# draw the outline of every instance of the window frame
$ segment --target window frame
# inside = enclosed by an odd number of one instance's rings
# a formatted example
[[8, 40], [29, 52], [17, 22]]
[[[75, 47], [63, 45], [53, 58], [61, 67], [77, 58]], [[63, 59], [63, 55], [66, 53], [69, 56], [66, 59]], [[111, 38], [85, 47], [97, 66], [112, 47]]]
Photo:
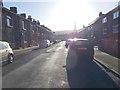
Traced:
[[113, 19], [115, 19], [119, 17], [119, 11], [117, 11], [113, 13]]
[[22, 20], [22, 29], [25, 30], [26, 30], [25, 26], [25, 22], [26, 21]]
[[102, 23], [106, 23], [107, 21], [107, 17], [105, 17], [102, 19]]
[[118, 33], [119, 31], [119, 25], [117, 24], [115, 25], [113, 25], [112, 28], [112, 33]]
[[103, 32], [104, 35], [107, 34], [107, 28], [105, 28], [104, 27]]
[[6, 18], [6, 22], [8, 27], [13, 27], [13, 19], [11, 18], [12, 17], [7, 15]]

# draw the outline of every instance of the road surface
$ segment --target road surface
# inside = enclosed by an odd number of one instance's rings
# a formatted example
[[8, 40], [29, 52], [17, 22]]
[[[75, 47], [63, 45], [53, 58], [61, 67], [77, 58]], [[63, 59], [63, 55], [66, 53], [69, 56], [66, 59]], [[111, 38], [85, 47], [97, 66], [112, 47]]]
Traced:
[[92, 60], [84, 59], [86, 58], [81, 58], [76, 56], [74, 51], [72, 51], [68, 52], [68, 49], [64, 47], [65, 42], [61, 42], [44, 49], [35, 49], [31, 51], [21, 55], [15, 56], [15, 61], [12, 63], [3, 65], [2, 70], [2, 76], [3, 74], [2, 81], [3, 79], [2, 84], [3, 88], [95, 88], [93, 87], [101, 88], [99, 87], [106, 88], [111, 88], [115, 87], [116, 88], [117, 86], [113, 79], [104, 71], [102, 67], [100, 67], [97, 63]]

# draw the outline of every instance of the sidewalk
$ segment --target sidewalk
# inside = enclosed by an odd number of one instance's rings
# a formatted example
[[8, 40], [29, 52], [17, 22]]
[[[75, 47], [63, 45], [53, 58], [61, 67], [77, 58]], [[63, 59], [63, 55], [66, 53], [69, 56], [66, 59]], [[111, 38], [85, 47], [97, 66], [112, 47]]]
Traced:
[[120, 60], [120, 59], [117, 58], [110, 55], [99, 50], [98, 49], [96, 46], [94, 49], [95, 52], [94, 59], [101, 64], [108, 68], [113, 72], [119, 76], [120, 76], [119, 68]]
[[30, 46], [32, 47], [23, 48], [25, 49], [22, 48], [14, 50], [13, 51], [15, 56], [26, 53], [33, 50], [34, 49], [36, 49], [40, 47], [38, 46]]

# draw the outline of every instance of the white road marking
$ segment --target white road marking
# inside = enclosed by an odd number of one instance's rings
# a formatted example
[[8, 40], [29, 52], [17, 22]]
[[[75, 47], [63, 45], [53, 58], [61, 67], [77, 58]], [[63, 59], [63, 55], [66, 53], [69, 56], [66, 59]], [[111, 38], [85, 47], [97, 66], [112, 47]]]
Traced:
[[51, 48], [46, 51], [46, 52], [50, 52], [54, 49]]
[[61, 86], [65, 85], [66, 83], [66, 82], [62, 80], [61, 82]]
[[60, 47], [55, 50], [58, 51], [63, 48], [61, 47]]

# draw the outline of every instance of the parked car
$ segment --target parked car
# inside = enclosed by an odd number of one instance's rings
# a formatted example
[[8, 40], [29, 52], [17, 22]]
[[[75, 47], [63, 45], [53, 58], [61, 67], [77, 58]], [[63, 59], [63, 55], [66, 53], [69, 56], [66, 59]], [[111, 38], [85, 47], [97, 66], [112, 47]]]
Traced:
[[67, 39], [65, 43], [65, 46], [67, 49], [69, 44], [70, 46], [70, 43], [74, 40], [72, 39]]
[[69, 49], [71, 49], [75, 51], [78, 56], [81, 56], [86, 57], [92, 59], [94, 58], [94, 48], [92, 43], [87, 39], [82, 39], [76, 38], [78, 39], [73, 39], [72, 43], [70, 44]]
[[13, 51], [8, 42], [6, 42], [0, 41], [0, 54], [2, 58], [0, 62], [9, 61], [7, 62], [12, 63], [14, 60], [14, 55]]
[[49, 40], [42, 40], [41, 42], [40, 40], [39, 47], [40, 48], [45, 48], [50, 46], [51, 44]]
[[54, 40], [53, 43], [53, 44], [58, 43], [58, 40]]

